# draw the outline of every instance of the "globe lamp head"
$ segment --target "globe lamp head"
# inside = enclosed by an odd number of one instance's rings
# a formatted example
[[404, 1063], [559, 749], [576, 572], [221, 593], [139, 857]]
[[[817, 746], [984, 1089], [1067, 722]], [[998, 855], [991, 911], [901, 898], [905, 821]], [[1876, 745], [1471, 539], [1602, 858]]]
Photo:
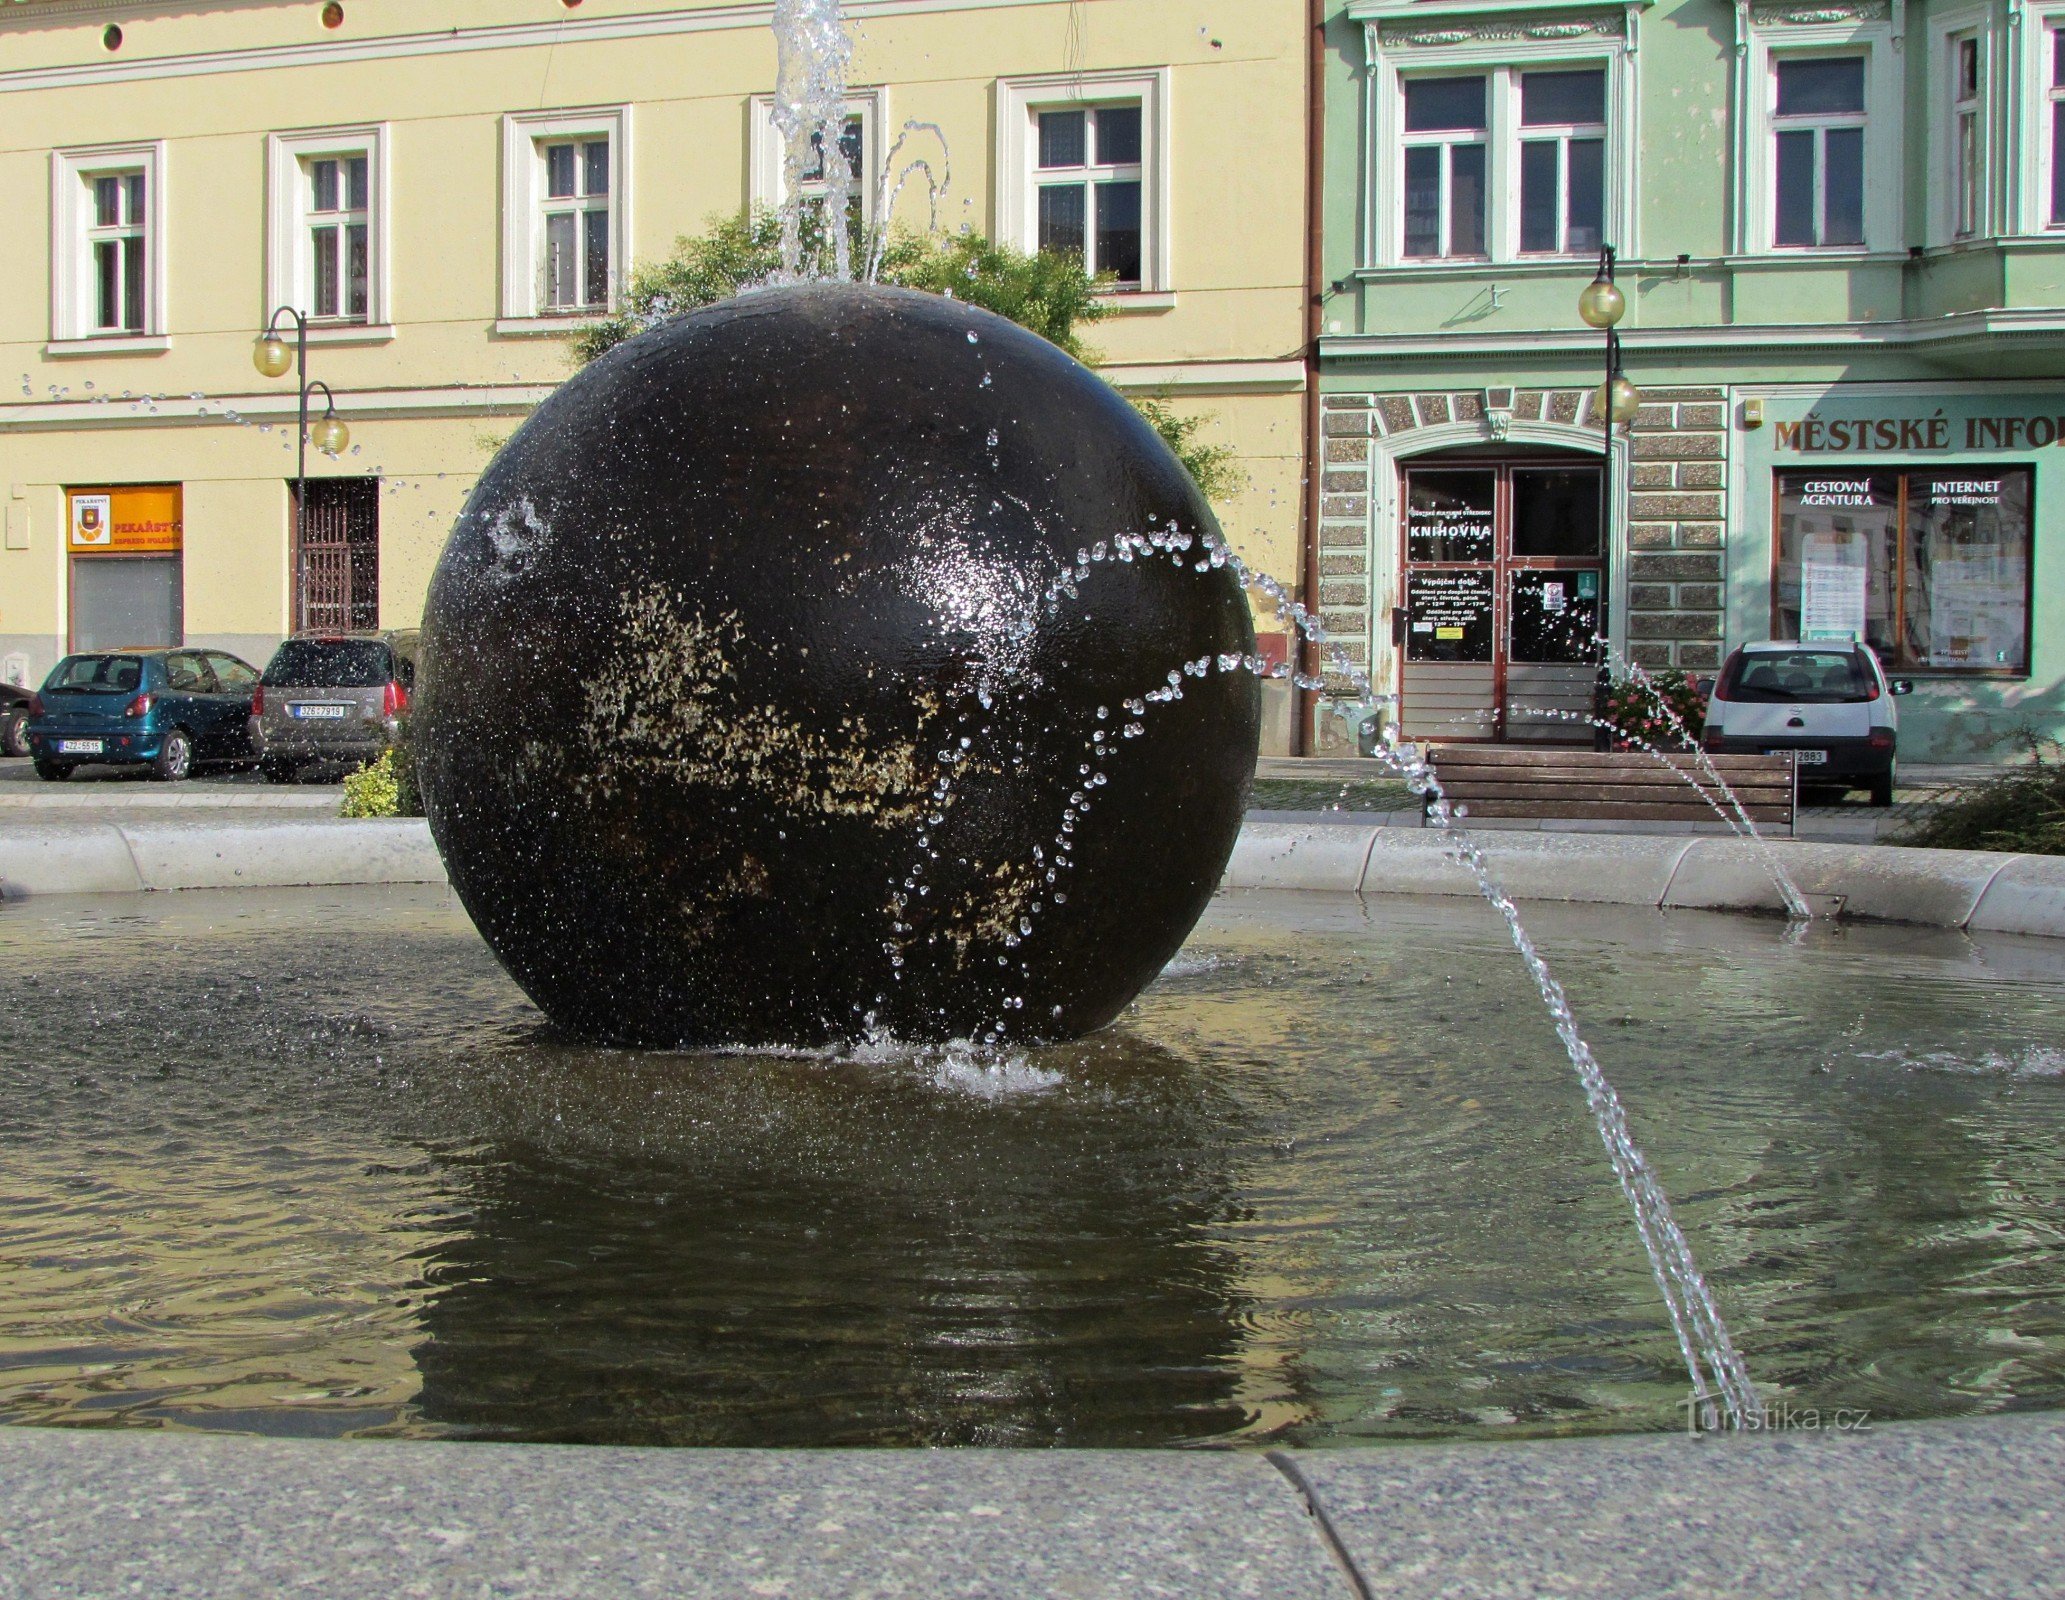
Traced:
[[1625, 310], [1625, 298], [1617, 286], [1602, 274], [1582, 291], [1578, 308], [1581, 319], [1593, 328], [1610, 329], [1621, 320]]
[[286, 373], [293, 364], [293, 356], [286, 343], [274, 333], [268, 332], [256, 344], [253, 357], [254, 366], [263, 376], [276, 379]]

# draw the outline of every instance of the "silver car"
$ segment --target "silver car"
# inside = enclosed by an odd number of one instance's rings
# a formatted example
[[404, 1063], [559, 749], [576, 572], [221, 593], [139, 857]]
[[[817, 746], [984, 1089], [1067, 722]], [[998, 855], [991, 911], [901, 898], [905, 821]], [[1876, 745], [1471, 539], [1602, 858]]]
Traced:
[[417, 634], [409, 632], [302, 633], [280, 644], [263, 674], [251, 713], [251, 736], [264, 777], [273, 782], [291, 782], [306, 767], [343, 768], [374, 759], [394, 743], [414, 685]]

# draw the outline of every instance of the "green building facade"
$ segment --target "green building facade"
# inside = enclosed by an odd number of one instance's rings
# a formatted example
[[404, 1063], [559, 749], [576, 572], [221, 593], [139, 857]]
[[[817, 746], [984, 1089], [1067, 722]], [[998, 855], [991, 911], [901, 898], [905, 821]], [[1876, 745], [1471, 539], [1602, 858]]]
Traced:
[[[1917, 762], [2006, 759], [2020, 730], [2065, 737], [2065, 0], [1612, 0], [1346, 0], [1327, 23], [1317, 588], [1329, 631], [1369, 674], [1410, 738], [1585, 739], [1594, 628], [1642, 665], [1705, 672], [1749, 639], [1862, 635], [1916, 692], [1902, 707], [1902, 755]], [[1616, 428], [1601, 506], [1603, 334], [1579, 320], [1578, 300], [1610, 244], [1626, 309], [1618, 328], [1621, 367], [1643, 398]]]

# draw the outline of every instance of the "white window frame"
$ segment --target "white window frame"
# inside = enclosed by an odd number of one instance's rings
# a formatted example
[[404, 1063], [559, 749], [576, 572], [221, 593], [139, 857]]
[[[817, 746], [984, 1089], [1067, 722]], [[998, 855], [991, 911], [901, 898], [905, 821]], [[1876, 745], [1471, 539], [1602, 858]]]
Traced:
[[368, 309], [364, 319], [330, 318], [309, 322], [310, 342], [353, 343], [383, 342], [394, 337], [391, 292], [391, 194], [388, 125], [384, 123], [273, 134], [268, 137], [267, 272], [267, 310], [285, 305], [310, 316], [312, 289], [308, 163], [314, 159], [365, 157], [369, 167]]
[[[1745, 23], [1746, 48], [1739, 52], [1736, 89], [1740, 135], [1734, 228], [1737, 253], [1792, 258], [1828, 259], [1904, 252], [1904, 102], [1902, 61], [1896, 46], [1899, 36], [1890, 20], [1845, 18], [1834, 22], [1755, 21]], [[1785, 246], [1776, 245], [1776, 63], [1780, 60], [1842, 56], [1861, 56], [1865, 63], [1863, 204], [1865, 237], [1861, 245]]]
[[[1945, 48], [1937, 63], [1936, 81], [1946, 100], [1945, 113], [1932, 118], [1932, 130], [1945, 133], [1950, 143], [1944, 159], [1931, 164], [1947, 181], [1942, 220], [1944, 235], [1953, 241], [1978, 238], [1989, 232], [1988, 87], [1988, 36], [1983, 21], [1974, 27], [1940, 32]], [[1971, 90], [1967, 94], [1965, 64], [1968, 53], [1973, 63]]]
[[[771, 94], [752, 95], [749, 106], [749, 146], [748, 203], [778, 209], [786, 197], [783, 139], [774, 119], [775, 97]], [[889, 113], [887, 88], [879, 87], [851, 90], [843, 101], [846, 118], [858, 117], [861, 123], [862, 171], [857, 182], [863, 220], [872, 224], [882, 182], [883, 134]]]
[[[1371, 175], [1364, 221], [1364, 267], [1439, 272], [1474, 265], [1566, 265], [1597, 258], [1598, 250], [1520, 253], [1520, 76], [1530, 71], [1605, 71], [1603, 239], [1631, 258], [1640, 254], [1635, 205], [1640, 143], [1624, 131], [1633, 128], [1638, 58], [1625, 35], [1587, 31], [1576, 37], [1515, 40], [1490, 36], [1444, 45], [1385, 43], [1379, 23], [1366, 29], [1371, 88], [1365, 124], [1364, 170]], [[1487, 256], [1408, 257], [1404, 253], [1405, 144], [1446, 139], [1446, 134], [1408, 135], [1404, 132], [1405, 80], [1469, 75], [1487, 77]], [[1559, 136], [1568, 130], [1543, 127], [1537, 136]]]
[[2051, 74], [2054, 33], [2065, 31], [2065, 7], [2026, 8], [2012, 36], [2022, 58], [2014, 76], [2019, 93], [2008, 121], [2008, 144], [2002, 170], [2020, 179], [2011, 184], [2009, 230], [2020, 235], [2057, 237], [2065, 231], [2065, 221], [2053, 223], [2049, 212], [2053, 169], [2058, 157], [2051, 139], [2052, 97], [2055, 92]]
[[[626, 274], [631, 264], [632, 194], [631, 110], [628, 105], [503, 116], [502, 125], [501, 314], [494, 331], [506, 335], [552, 335], [597, 322], [620, 306]], [[604, 306], [566, 312], [549, 311], [542, 306], [542, 259], [545, 195], [545, 144], [607, 139], [610, 147], [611, 287]]]
[[1170, 71], [1161, 67], [1147, 71], [1084, 72], [998, 80], [993, 236], [1031, 252], [1038, 247], [1037, 119], [1040, 112], [1094, 108], [1137, 101], [1141, 111], [1141, 280], [1139, 288], [1111, 291], [1105, 298], [1117, 308], [1158, 309], [1174, 304], [1170, 185]]
[[[165, 189], [166, 147], [164, 140], [53, 151], [51, 155], [50, 334], [46, 355], [152, 354], [169, 348], [167, 245]], [[89, 239], [95, 220], [92, 180], [96, 177], [142, 173], [145, 180], [145, 304], [142, 330], [100, 331], [97, 327], [97, 288]]]

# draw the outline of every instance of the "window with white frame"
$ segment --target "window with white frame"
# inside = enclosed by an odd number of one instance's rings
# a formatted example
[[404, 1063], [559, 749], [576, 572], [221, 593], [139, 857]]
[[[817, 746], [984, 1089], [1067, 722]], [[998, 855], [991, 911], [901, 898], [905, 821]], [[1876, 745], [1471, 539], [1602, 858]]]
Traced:
[[1520, 73], [1519, 161], [1520, 253], [1581, 254], [1595, 252], [1602, 247], [1605, 198], [1606, 73], [1601, 69], [1525, 71]]
[[1408, 78], [1404, 85], [1403, 254], [1409, 259], [1488, 256], [1486, 185], [1490, 166], [1486, 76]]
[[[1731, 228], [1735, 248], [1745, 253], [1866, 252], [1890, 254], [1907, 246], [1905, 88], [1897, 7], [1817, 10], [1758, 7], [1740, 9], [1734, 92], [1743, 113], [1736, 122], [1735, 203]], [[1948, 240], [1948, 220], [1949, 115], [1943, 87], [1931, 89], [1925, 125], [1937, 178], [1929, 187], [1938, 196], [1926, 232]], [[1927, 81], [1944, 84], [1931, 70]]]
[[164, 330], [162, 146], [150, 145], [52, 153], [52, 340], [55, 345], [84, 341], [103, 344], [159, 336]]
[[1150, 73], [1087, 74], [1003, 83], [998, 160], [998, 234], [1028, 249], [1074, 256], [1110, 290], [1131, 296], [1169, 289], [1165, 72]]
[[611, 144], [606, 137], [581, 140], [539, 140], [536, 150], [543, 169], [539, 241], [539, 309], [546, 314], [604, 310], [609, 305], [611, 278]]
[[1569, 69], [1500, 68], [1487, 74], [1405, 78], [1403, 85], [1402, 253], [1407, 259], [1488, 258], [1494, 238], [1510, 239], [1510, 255], [1551, 255], [1595, 253], [1602, 243], [1605, 202], [1606, 72], [1602, 66]]
[[2050, 178], [2047, 217], [2049, 227], [2065, 227], [2065, 26], [2057, 26], [2048, 30], [2046, 107]]
[[1609, 237], [1631, 249], [1634, 149], [1610, 136], [1631, 100], [1632, 65], [1615, 40], [1603, 45], [1596, 36], [1565, 46], [1535, 45], [1516, 63], [1509, 44], [1495, 40], [1428, 47], [1414, 39], [1388, 40], [1375, 29], [1370, 170], [1378, 175], [1371, 206], [1366, 259], [1375, 266], [1429, 264], [1442, 261], [1518, 262], [1594, 255]]
[[628, 110], [507, 117], [504, 123], [505, 199], [503, 281], [504, 320], [541, 322], [548, 329], [569, 317], [605, 314], [612, 307], [628, 254]]
[[86, 235], [94, 289], [90, 327], [94, 334], [140, 334], [146, 326], [148, 239], [147, 174], [140, 170], [91, 174], [91, 213]]
[[1864, 245], [1865, 129], [1865, 59], [1857, 54], [1820, 57], [1781, 57], [1773, 60], [1773, 243], [1780, 247], [1854, 247]]
[[1984, 147], [1980, 40], [1976, 32], [1954, 35], [1948, 40], [1947, 63], [1950, 74], [1949, 222], [1952, 238], [1970, 238], [1980, 231], [1983, 211]]
[[269, 141], [269, 303], [291, 305], [309, 318], [313, 337], [347, 340], [384, 337], [389, 316], [387, 286], [388, 189], [384, 125], [273, 135]]
[[1139, 289], [1142, 276], [1141, 235], [1141, 108], [1135, 103], [1039, 110], [1034, 183], [1037, 213], [1037, 242], [1040, 252], [1080, 257], [1090, 276], [1109, 279], [1120, 289]]
[[[872, 219], [875, 200], [875, 175], [879, 167], [877, 138], [884, 119], [883, 90], [861, 90], [849, 95], [838, 146], [847, 168], [849, 213], [863, 221]], [[773, 119], [773, 96], [755, 96], [753, 104], [754, 135], [750, 166], [751, 199], [764, 206], [779, 207], [787, 196], [784, 140]], [[829, 186], [820, 136], [813, 136], [811, 157], [799, 182], [806, 207], [820, 205]]]
[[370, 193], [369, 160], [363, 155], [317, 157], [303, 164], [307, 186], [310, 277], [309, 314], [313, 317], [365, 322], [369, 306], [369, 271]]

